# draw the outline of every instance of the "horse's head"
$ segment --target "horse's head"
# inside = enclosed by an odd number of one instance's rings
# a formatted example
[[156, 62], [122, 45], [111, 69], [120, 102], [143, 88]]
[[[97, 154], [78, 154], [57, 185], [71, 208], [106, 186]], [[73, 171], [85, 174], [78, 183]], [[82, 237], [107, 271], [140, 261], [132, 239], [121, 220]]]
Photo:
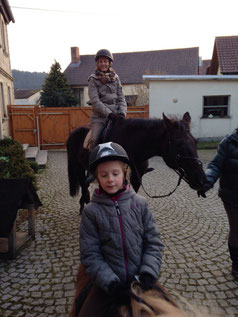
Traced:
[[183, 179], [187, 182], [191, 188], [196, 190], [201, 189], [205, 181], [205, 174], [202, 166], [202, 162], [199, 160], [196, 148], [196, 141], [190, 132], [190, 126], [191, 118], [188, 112], [186, 112], [181, 120], [175, 119], [170, 119], [163, 114], [163, 124], [166, 131], [164, 141], [165, 142], [163, 158], [167, 165], [178, 173], [183, 175]]

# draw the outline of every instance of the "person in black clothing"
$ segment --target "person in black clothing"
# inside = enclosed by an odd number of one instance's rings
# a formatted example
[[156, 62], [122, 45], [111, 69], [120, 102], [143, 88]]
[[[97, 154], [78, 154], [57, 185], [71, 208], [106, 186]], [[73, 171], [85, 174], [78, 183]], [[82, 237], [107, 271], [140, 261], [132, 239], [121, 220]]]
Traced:
[[218, 147], [217, 153], [212, 161], [208, 165], [206, 172], [207, 181], [202, 190], [198, 191], [198, 195], [200, 196], [206, 197], [205, 192], [212, 188], [217, 180], [220, 179], [218, 195], [222, 201], [227, 214], [230, 228], [228, 240], [228, 245], [230, 256], [232, 263], [232, 268], [231, 272], [234, 278], [238, 281], [238, 127], [235, 131], [223, 138]]

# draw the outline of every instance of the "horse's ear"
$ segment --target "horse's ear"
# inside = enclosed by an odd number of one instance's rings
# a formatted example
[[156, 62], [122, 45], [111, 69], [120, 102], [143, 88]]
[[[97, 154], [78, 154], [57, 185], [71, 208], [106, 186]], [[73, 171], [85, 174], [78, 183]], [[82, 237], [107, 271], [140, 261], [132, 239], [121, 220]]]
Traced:
[[171, 126], [171, 122], [169, 118], [167, 117], [166, 116], [163, 112], [162, 116], [163, 114], [163, 124], [165, 127], [165, 128], [169, 129]]
[[184, 121], [187, 125], [189, 128], [191, 121], [191, 117], [189, 113], [190, 112], [186, 112], [183, 116], [182, 121]]

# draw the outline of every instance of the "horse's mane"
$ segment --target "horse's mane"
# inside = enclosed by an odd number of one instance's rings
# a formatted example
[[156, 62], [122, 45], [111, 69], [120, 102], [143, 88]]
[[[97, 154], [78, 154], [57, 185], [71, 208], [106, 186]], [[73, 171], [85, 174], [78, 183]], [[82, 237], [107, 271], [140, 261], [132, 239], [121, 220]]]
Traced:
[[126, 126], [130, 126], [132, 128], [140, 128], [142, 127], [151, 128], [155, 126], [156, 126], [160, 127], [162, 124], [162, 119], [152, 118], [154, 119], [142, 118], [129, 118], [125, 120], [125, 124]]
[[[206, 317], [213, 317], [217, 316], [215, 313], [209, 312], [208, 308], [204, 307], [197, 307], [181, 296], [177, 294], [179, 301], [175, 304], [172, 302], [167, 300], [162, 297], [158, 297], [158, 292], [157, 294], [152, 290], [150, 290], [145, 292], [139, 287], [132, 284], [131, 289], [132, 293], [139, 297], [141, 301], [138, 301], [132, 298], [131, 303], [132, 313], [132, 317], [144, 316], [145, 317]], [[128, 314], [123, 313], [123, 308], [120, 316], [131, 316]]]
[[[125, 120], [124, 123], [126, 129], [138, 129], [143, 128], [154, 131], [153, 130], [153, 128], [156, 128], [157, 131], [161, 129], [162, 128], [163, 120], [158, 118], [129, 118]], [[174, 115], [169, 115], [171, 116], [168, 116], [172, 126], [177, 130], [178, 129], [182, 131], [183, 131], [185, 127], [185, 123], [178, 117]]]

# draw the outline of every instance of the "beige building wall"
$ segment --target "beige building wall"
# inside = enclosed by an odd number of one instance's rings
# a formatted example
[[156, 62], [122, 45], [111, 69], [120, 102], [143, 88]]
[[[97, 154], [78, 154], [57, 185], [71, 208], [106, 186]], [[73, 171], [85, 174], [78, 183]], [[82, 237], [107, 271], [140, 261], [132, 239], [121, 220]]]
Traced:
[[8, 40], [7, 25], [3, 16], [0, 10], [0, 138], [2, 138], [9, 135], [8, 123], [7, 104], [14, 104], [14, 96], [13, 79], [11, 69], [9, 49]]
[[149, 104], [149, 90], [145, 84], [135, 84], [133, 85], [123, 85], [123, 92], [125, 96], [137, 96], [136, 99], [135, 106], [143, 106]]

